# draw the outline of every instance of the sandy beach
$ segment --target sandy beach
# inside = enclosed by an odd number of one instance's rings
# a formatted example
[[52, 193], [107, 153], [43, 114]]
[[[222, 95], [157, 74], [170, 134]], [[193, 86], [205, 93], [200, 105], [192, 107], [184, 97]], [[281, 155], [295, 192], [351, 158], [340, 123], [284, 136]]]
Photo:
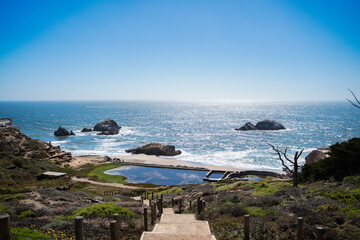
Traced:
[[[144, 164], [158, 166], [180, 167], [193, 168], [204, 168], [207, 170], [232, 171], [246, 171], [247, 169], [236, 168], [223, 166], [207, 165], [198, 164], [164, 157], [160, 157], [151, 155], [139, 154], [133, 154], [135, 155], [112, 157], [115, 158], [120, 159], [121, 162], [127, 163]], [[69, 163], [70, 167], [77, 168], [87, 164], [99, 164], [107, 162], [104, 156], [86, 155], [88, 156], [73, 156], [73, 160]]]

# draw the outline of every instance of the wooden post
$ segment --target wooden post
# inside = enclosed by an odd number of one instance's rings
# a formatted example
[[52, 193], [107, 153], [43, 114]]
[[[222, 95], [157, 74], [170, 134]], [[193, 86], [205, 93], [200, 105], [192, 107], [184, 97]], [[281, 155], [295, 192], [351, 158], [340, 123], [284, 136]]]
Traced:
[[298, 218], [297, 225], [297, 240], [303, 240], [303, 217], [298, 217], [297, 220]]
[[141, 202], [143, 205], [144, 201], [143, 196], [141, 196]]
[[10, 238], [10, 217], [7, 213], [6, 215], [1, 215], [0, 218], [0, 240], [9, 240]]
[[174, 202], [174, 198], [172, 198], [172, 207], [174, 208], [175, 203]]
[[111, 220], [110, 223], [111, 236], [111, 240], [119, 240], [119, 232], [117, 228], [117, 225], [115, 220]]
[[323, 240], [324, 238], [323, 239], [324, 235], [324, 231], [326, 231], [321, 227], [316, 227], [317, 231], [316, 232], [316, 240]]
[[200, 201], [202, 202], [202, 210], [206, 209], [205, 208], [205, 200]]
[[189, 204], [189, 210], [191, 213], [192, 209], [192, 201], [190, 199]]
[[147, 207], [144, 207], [144, 230], [147, 231], [148, 231], [148, 226], [147, 211]]
[[114, 214], [114, 219], [116, 222], [116, 227], [118, 234], [118, 238], [120, 238], [120, 218], [119, 214]]
[[160, 204], [159, 207], [160, 205], [159, 211], [161, 215], [163, 212], [163, 194], [161, 194], [160, 199]]
[[197, 214], [200, 214], [201, 212], [201, 204], [200, 197], [198, 197], [197, 200]]
[[75, 239], [78, 240], [82, 240], [84, 239], [83, 234], [84, 236], [83, 231], [83, 217], [81, 216], [76, 216], [75, 219]]
[[250, 221], [249, 220], [250, 216], [248, 215], [244, 215], [244, 240], [249, 240], [250, 238], [249, 239], [250, 234], [249, 229], [250, 225], [249, 227], [250, 223], [249, 225]]
[[154, 205], [153, 203], [149, 206], [151, 206], [150, 210], [151, 208], [151, 224], [154, 225], [155, 214], [154, 211]]
[[152, 201], [154, 198], [154, 192], [152, 192]]
[[156, 223], [157, 215], [157, 205], [158, 204], [154, 203], [154, 220]]
[[153, 205], [152, 204], [152, 200], [150, 198], [149, 200], [149, 206]]

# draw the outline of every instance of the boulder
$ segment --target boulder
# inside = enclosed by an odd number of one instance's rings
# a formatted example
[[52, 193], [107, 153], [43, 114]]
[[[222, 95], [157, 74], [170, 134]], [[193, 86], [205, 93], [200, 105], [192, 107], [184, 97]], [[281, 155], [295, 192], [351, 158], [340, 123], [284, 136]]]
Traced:
[[99, 131], [101, 132], [97, 134], [99, 135], [115, 135], [119, 133], [119, 131], [121, 128], [114, 120], [110, 119], [101, 120], [101, 121], [95, 125], [93, 131]]
[[256, 126], [251, 123], [252, 122], [249, 122], [245, 123], [242, 127], [234, 129], [237, 130], [245, 131], [252, 130], [257, 130]]
[[55, 136], [64, 136], [75, 135], [72, 131], [70, 132], [61, 126], [59, 126], [59, 127], [54, 133]]
[[328, 148], [320, 148], [316, 150], [314, 150], [308, 154], [305, 158], [306, 164], [308, 164], [319, 161], [320, 160], [324, 159], [330, 156], [329, 153], [330, 153], [330, 149]]
[[265, 120], [260, 122], [259, 121], [256, 125], [256, 128], [259, 130], [277, 130], [286, 129], [282, 124], [274, 120]]
[[160, 156], [158, 155], [167, 156], [173, 156], [181, 154], [181, 151], [179, 150], [175, 150], [175, 146], [169, 145], [163, 145], [159, 143], [151, 143], [140, 147], [126, 150], [125, 152], [135, 154], [140, 154], [153, 155]]
[[83, 132], [92, 132], [92, 129], [90, 128], [84, 128], [80, 131]]

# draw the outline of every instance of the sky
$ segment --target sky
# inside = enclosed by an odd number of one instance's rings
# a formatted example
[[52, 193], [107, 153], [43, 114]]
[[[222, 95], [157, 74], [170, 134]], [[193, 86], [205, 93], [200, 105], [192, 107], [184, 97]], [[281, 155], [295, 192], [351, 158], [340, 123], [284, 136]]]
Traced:
[[0, 0], [0, 100], [38, 100], [42, 101], [65, 100], [148, 100], [183, 101], [221, 100], [244, 101], [341, 101], [352, 97], [347, 88], [351, 89], [360, 97], [360, 1], [352, 0], [333, 1], [291, 0], [155, 0], [79, 0], [75, 1], [65, 0], [52, 1], [44, 0]]

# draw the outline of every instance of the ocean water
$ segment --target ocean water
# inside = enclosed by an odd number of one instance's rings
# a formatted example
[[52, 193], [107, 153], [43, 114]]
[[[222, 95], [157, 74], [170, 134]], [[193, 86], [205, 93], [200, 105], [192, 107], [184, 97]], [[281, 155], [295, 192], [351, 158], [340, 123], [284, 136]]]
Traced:
[[[49, 141], [74, 155], [101, 155], [116, 156], [127, 155], [124, 150], [153, 142], [175, 145], [177, 149], [181, 150], [182, 154], [172, 158], [205, 164], [230, 166], [249, 169], [262, 169], [280, 171], [282, 167], [275, 154], [266, 142], [271, 143], [281, 149], [289, 148], [290, 153], [306, 148], [299, 162], [304, 163], [304, 157], [312, 150], [321, 147], [326, 147], [337, 142], [360, 136], [360, 111], [346, 102], [308, 103], [252, 103], [230, 102], [152, 102], [130, 101], [111, 101], [107, 102], [0, 102], [0, 117], [14, 117], [14, 124], [19, 125], [22, 132], [33, 138]], [[92, 127], [99, 121], [108, 118], [113, 118], [122, 127], [118, 135], [110, 136], [97, 136], [96, 132], [86, 133], [80, 133], [81, 129], [85, 127]], [[234, 130], [249, 121], [255, 123], [265, 119], [277, 120], [288, 129], [277, 131], [253, 131], [243, 132]], [[60, 125], [69, 130], [73, 130], [76, 136], [57, 138], [52, 134]]]

